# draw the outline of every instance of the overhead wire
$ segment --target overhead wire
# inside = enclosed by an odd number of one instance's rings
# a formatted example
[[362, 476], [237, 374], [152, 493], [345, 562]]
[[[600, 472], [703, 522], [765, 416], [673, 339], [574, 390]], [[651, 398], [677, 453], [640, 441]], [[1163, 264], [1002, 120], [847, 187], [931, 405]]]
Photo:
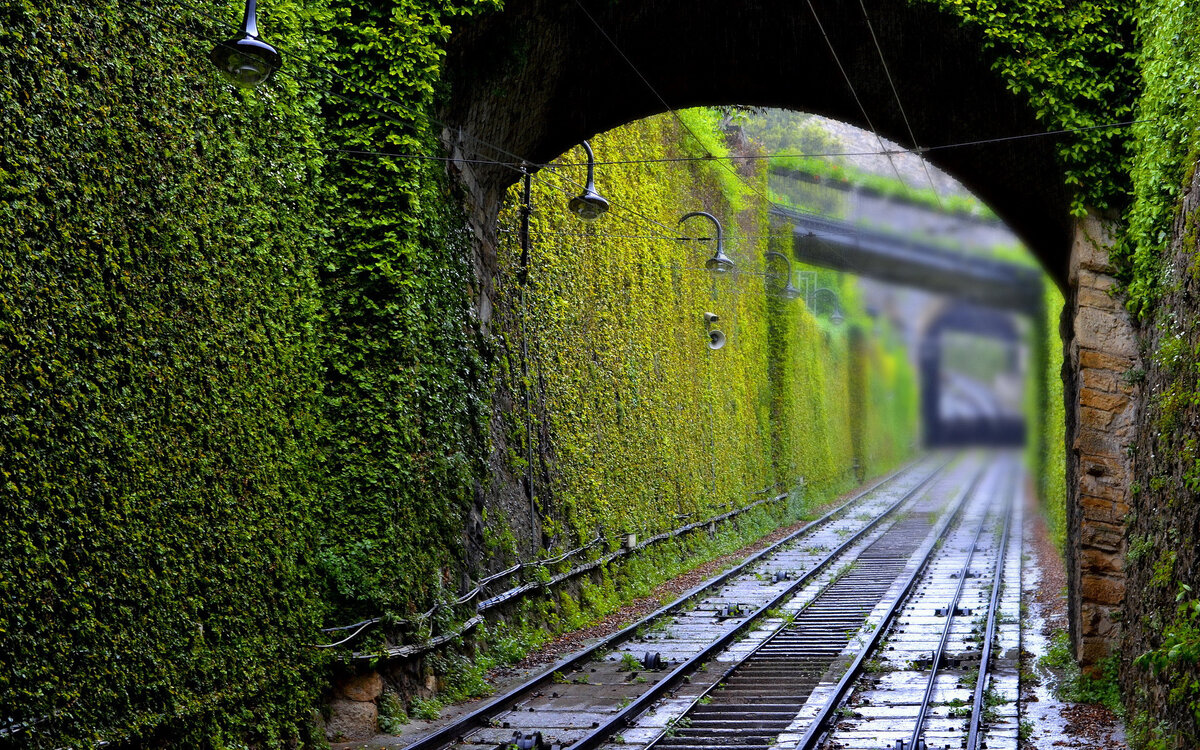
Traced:
[[[874, 135], [882, 151], [886, 151], [882, 139], [878, 134], [866, 109], [858, 94], [856, 89], [835, 48], [811, 0], [805, 0], [808, 6], [820, 32], [832, 56], [834, 61], [850, 91], [852, 97], [869, 128]], [[887, 158], [898, 180], [903, 184], [907, 184], [901, 175], [890, 153], [887, 153]]]
[[[630, 58], [625, 53], [579, 0], [574, 0], [575, 4], [605, 39], [658, 100], [663, 107], [672, 114], [682, 128], [699, 144], [704, 148], [704, 143], [690, 126], [682, 119], [677, 110], [669, 105], [664, 98]], [[744, 178], [735, 168], [721, 160], [718, 163], [749, 189], [766, 202], [770, 202], [766, 195], [757, 187]]]
[[[919, 144], [905, 110], [900, 96], [881, 46], [874, 29], [864, 0], [858, 0], [872, 40], [883, 68], [887, 80], [907, 131], [913, 148], [919, 148]], [[944, 210], [944, 203], [931, 175], [927, 162], [918, 152], [918, 156], [927, 180], [940, 208]]]
[[[582, 163], [537, 163], [471, 134], [463, 133], [471, 141], [511, 160], [489, 159], [476, 150], [478, 158], [394, 153], [379, 150], [320, 148], [324, 152], [356, 157], [407, 159], [444, 162], [496, 165], [521, 174], [523, 167], [534, 167], [539, 181], [571, 197], [562, 187], [540, 179], [543, 173], [551, 175], [566, 183], [582, 188], [583, 184], [562, 173], [561, 168], [583, 166]], [[405, 128], [411, 128], [420, 120], [444, 127], [449, 127], [433, 115], [368, 89], [359, 89], [357, 84], [337, 71], [282, 48], [305, 69], [317, 69], [349, 85], [353, 91], [395, 107], [415, 118], [413, 122], [407, 122], [390, 113], [331, 89], [321, 92], [368, 108], [384, 119]], [[762, 154], [742, 156], [667, 157], [656, 159], [596, 161], [598, 165], [612, 165], [707, 161], [717, 161], [767, 203], [773, 202], [762, 191], [745, 180], [727, 161], [734, 159], [752, 160], [801, 156], [810, 157], [877, 154], [888, 156], [898, 179], [903, 180], [890, 157], [907, 151], [886, 148], [876, 133], [880, 148], [878, 152], [860, 152], [846, 151], [821, 154]], [[1152, 122], [1152, 118], [1115, 122], [1077, 128], [983, 139], [925, 147], [915, 146], [912, 152], [921, 155], [932, 151], [975, 146], [1032, 138], [1061, 135]], [[666, 101], [587, 10], [579, 0], [574, 0], [580, 9], [692, 138], [702, 144], [699, 137]], [[874, 127], [810, 0], [809, 7], [844, 78], [869, 127]], [[670, 241], [677, 232], [674, 228], [633, 208], [610, 200], [610, 207], [633, 215], [643, 222], [667, 233], [656, 238]], [[175, 4], [229, 28], [238, 28], [235, 24], [194, 5], [186, 0], [172, 0]], [[173, 19], [166, 18], [153, 9], [143, 5], [144, 9], [153, 16], [200, 39], [208, 40], [195, 30]], [[292, 79], [302, 86], [311, 86], [311, 82], [292, 74]], [[895, 92], [889, 70], [887, 74]], [[897, 103], [902, 107], [897, 94]]]
[[[610, 160], [598, 159], [594, 161], [594, 166], [615, 166], [729, 160], [745, 160], [856, 157], [913, 154], [921, 155], [927, 152], [1054, 136], [1073, 134], [1102, 129], [1114, 129], [1155, 122], [1158, 117], [1134, 120], [1124, 120], [1077, 128], [1061, 129], [928, 146], [918, 146], [911, 149], [897, 149], [795, 153], [780, 152], [742, 155], [690, 157], [689, 156]], [[354, 156], [486, 164], [519, 167], [519, 162], [407, 153], [370, 150], [300, 146], [306, 148], [332, 153]], [[586, 166], [586, 162], [552, 162], [540, 166], [561, 168]]]

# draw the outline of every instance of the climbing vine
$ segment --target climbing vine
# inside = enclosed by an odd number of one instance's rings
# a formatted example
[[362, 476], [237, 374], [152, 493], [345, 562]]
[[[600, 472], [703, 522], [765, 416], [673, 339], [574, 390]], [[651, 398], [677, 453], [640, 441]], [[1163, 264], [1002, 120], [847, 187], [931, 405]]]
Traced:
[[1089, 207], [1103, 211], [1122, 210], [1127, 206], [1129, 164], [1126, 149], [1128, 129], [1105, 126], [1133, 119], [1137, 90], [1134, 28], [1136, 4], [1111, 0], [909, 0], [913, 2], [932, 2], [981, 33], [995, 70], [1007, 80], [1010, 91], [1029, 104], [1048, 130], [1085, 130], [1060, 136], [1059, 154], [1065, 169], [1067, 183], [1074, 191], [1074, 210], [1081, 216]]
[[[234, 15], [210, 6], [211, 16], [164, 2], [101, 2], [7, 3], [0, 11], [0, 692], [0, 730], [21, 747], [93, 747], [100, 742], [219, 747], [249, 739], [270, 745], [306, 740], [302, 722], [319, 690], [309, 643], [322, 611], [307, 558], [314, 541], [319, 396], [315, 248], [322, 242], [321, 126], [317, 93], [284, 79], [261, 93], [234, 92], [202, 64], [212, 42], [233, 32], [213, 19]], [[327, 20], [320, 3], [278, 5], [269, 17], [276, 38], [296, 55], [320, 58], [326, 46], [313, 29]]]
[[[583, 224], [564, 210], [583, 175], [578, 167], [544, 168], [534, 179], [527, 281], [521, 267], [519, 185], [509, 192], [509, 209], [501, 216], [502, 243], [497, 288], [498, 327], [504, 335], [502, 382], [514, 394], [532, 391], [532, 426], [517, 418], [510, 423], [507, 442], [514, 473], [522, 473], [531, 454], [543, 534], [550, 544], [570, 548], [601, 532], [657, 533], [674, 527], [680, 517], [703, 518], [753, 501], [752, 491], [785, 492], [805, 482], [813, 492], [848, 480], [856, 454], [864, 472], [876, 472], [906, 457], [915, 428], [915, 385], [907, 362], [873, 345], [860, 363], [862, 393], [853, 393], [847, 330], [869, 323], [851, 285], [824, 273], [823, 280], [837, 289], [849, 322], [841, 328], [811, 314], [802, 300], [780, 301], [771, 291], [784, 283], [785, 266], [763, 261], [768, 248], [786, 249], [787, 227], [771, 227], [762, 204], [746, 184], [765, 184], [763, 168], [737, 176], [709, 162], [606, 165], [598, 175], [603, 193], [617, 207], [592, 224]], [[604, 161], [646, 161], [687, 151], [691, 134], [703, 134], [705, 152], [729, 154], [714, 113], [685, 111], [686, 131], [670, 116], [658, 116], [595, 137], [591, 144]], [[680, 215], [703, 209], [721, 217], [737, 272], [716, 276], [703, 267], [713, 243], [675, 237], [712, 237], [712, 227], [698, 218], [673, 230]], [[715, 312], [729, 343], [720, 351], [709, 350], [703, 312]], [[861, 410], [864, 434], [873, 434], [864, 454], [854, 453], [848, 414]], [[489, 522], [526, 524], [489, 507]]]

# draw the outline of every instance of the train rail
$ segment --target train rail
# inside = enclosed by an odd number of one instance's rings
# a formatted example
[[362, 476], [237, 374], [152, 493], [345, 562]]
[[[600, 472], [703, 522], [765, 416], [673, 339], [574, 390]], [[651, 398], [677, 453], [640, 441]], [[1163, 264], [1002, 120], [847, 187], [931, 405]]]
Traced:
[[978, 539], [967, 538], [965, 529], [947, 543], [931, 568], [922, 590], [915, 595], [889, 636], [887, 650], [877, 655], [869, 674], [864, 676], [829, 735], [831, 746], [852, 749], [982, 748], [1017, 747], [1019, 731], [1017, 704], [1018, 677], [1021, 545], [1020, 477], [1014, 456], [1007, 456], [994, 470], [995, 500], [975, 519], [982, 533]]
[[985, 716], [1015, 738], [1015, 715], [996, 718], [997, 679], [990, 672], [996, 631], [1011, 627], [1000, 615], [1020, 586], [1004, 594], [1005, 577], [1020, 567], [1019, 536], [1009, 534], [1017, 503], [1016, 458], [1003, 454], [977, 454], [947, 466], [926, 461], [879, 482], [804, 529], [650, 616], [458, 721], [409, 745], [407, 750], [482, 750], [513, 745], [518, 750], [631, 750], [697, 750], [724, 746], [745, 750], [812, 750], [819, 747], [919, 750], [924, 747], [995, 747]]
[[560, 662], [552, 668], [455, 721], [409, 744], [407, 750], [484, 747], [491, 750], [510, 741], [519, 747], [560, 745], [582, 750], [588, 742], [597, 743], [616, 732], [658, 698], [703, 669], [703, 665], [735, 641], [753, 645], [780, 625], [767, 616], [828, 575], [832, 562], [863, 539], [945, 471], [945, 456], [925, 459], [874, 483], [819, 519], [721, 575], [697, 587], [637, 623]]

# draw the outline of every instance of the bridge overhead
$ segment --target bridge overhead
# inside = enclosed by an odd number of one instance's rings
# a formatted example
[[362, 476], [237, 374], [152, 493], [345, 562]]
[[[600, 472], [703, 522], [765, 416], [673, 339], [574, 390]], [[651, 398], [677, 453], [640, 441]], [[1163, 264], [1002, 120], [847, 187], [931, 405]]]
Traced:
[[771, 210], [772, 218], [793, 227], [793, 256], [801, 262], [943, 294], [979, 305], [1034, 315], [1040, 309], [1043, 291], [1042, 274], [1035, 269], [995, 260], [959, 254], [931, 244], [776, 205]]

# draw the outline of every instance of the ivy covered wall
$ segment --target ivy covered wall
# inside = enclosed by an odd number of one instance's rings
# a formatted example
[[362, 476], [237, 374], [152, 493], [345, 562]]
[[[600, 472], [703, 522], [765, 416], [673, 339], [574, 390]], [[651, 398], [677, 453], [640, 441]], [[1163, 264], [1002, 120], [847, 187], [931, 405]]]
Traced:
[[1134, 191], [1121, 256], [1125, 262], [1131, 308], [1141, 315], [1145, 371], [1130, 372], [1129, 381], [1142, 383], [1141, 423], [1135, 454], [1135, 480], [1127, 523], [1127, 589], [1121, 675], [1134, 747], [1162, 750], [1196, 747], [1200, 740], [1200, 593], [1200, 527], [1196, 499], [1200, 484], [1200, 453], [1197, 446], [1200, 395], [1197, 285], [1198, 227], [1200, 223], [1200, 186], [1195, 171], [1200, 147], [1200, 103], [1195, 93], [1200, 84], [1200, 40], [1195, 33], [1200, 11], [1194, 4], [1146, 0], [1137, 9], [1143, 89], [1132, 146]]
[[[614, 208], [589, 225], [566, 212], [567, 198], [579, 192], [584, 173], [581, 166], [551, 167], [533, 175], [527, 277], [522, 272], [520, 184], [513, 188], [500, 222], [502, 240], [496, 294], [500, 386], [520, 404], [528, 394], [532, 415], [530, 423], [514, 408], [504, 441], [513, 475], [523, 475], [531, 455], [538, 537], [533, 547], [573, 548], [600, 533], [657, 533], [679, 526], [681, 517], [699, 519], [747, 504], [765, 492], [787, 492], [803, 481], [816, 492], [845, 484], [858, 457], [863, 473], [878, 473], [907, 456], [916, 431], [915, 380], [902, 355], [871, 340], [854, 360], [847, 331], [868, 322], [852, 285], [827, 275], [827, 283], [838, 287], [847, 323], [840, 327], [809, 312], [803, 300], [782, 301], [771, 292], [784, 283], [784, 264], [764, 258], [768, 249], [786, 249], [790, 228], [770, 225], [754, 190], [765, 184], [765, 171], [739, 166], [747, 185], [716, 163], [663, 163], [697, 148], [691, 134], [702, 134], [708, 153], [728, 154], [713, 111], [682, 112], [687, 130], [666, 114], [598, 135], [591, 143], [601, 162], [661, 161], [649, 164], [601, 164], [597, 186]], [[735, 273], [714, 274], [703, 267], [714, 246], [712, 225], [697, 217], [675, 229], [678, 218], [697, 209], [713, 213], [724, 223], [726, 251], [738, 265]], [[488, 528], [528, 528], [528, 507], [496, 503], [489, 507]], [[715, 312], [729, 343], [721, 350], [709, 350], [703, 312]], [[496, 564], [520, 557], [522, 545], [510, 537], [498, 546], [509, 551]], [[857, 447], [851, 435], [856, 410], [865, 442]]]
[[[0, 12], [0, 533], [0, 725], [25, 724], [18, 746], [91, 747], [101, 740], [152, 743], [163, 737], [194, 747], [252, 735], [278, 742], [293, 736], [315, 693], [309, 643], [323, 609], [312, 566], [319, 477], [320, 319], [316, 257], [325, 198], [317, 92], [285, 78], [262, 94], [240, 95], [199, 67], [216, 35], [209, 17], [166, 3], [6, 3]], [[297, 55], [321, 56], [326, 42], [310, 26], [322, 16], [319, 2], [271, 16], [273, 33]]]
[[[496, 7], [490, 3], [272, 2], [261, 7], [263, 25], [289, 65], [265, 90], [242, 95], [221, 85], [203, 60], [213, 40], [231, 35], [241, 9], [226, 3], [101, 2], [10, 3], [0, 10], [0, 565], [0, 721], [21, 723], [28, 744], [55, 747], [103, 740], [221, 746], [250, 739], [270, 745], [297, 738], [321, 690], [325, 661], [309, 647], [322, 626], [419, 611], [471, 574], [464, 519], [483, 508], [493, 472], [492, 419], [506, 420], [505, 469], [520, 475], [526, 429], [515, 401], [495, 416], [493, 394], [532, 393], [540, 547], [588, 539], [612, 508], [628, 509], [633, 527], [662, 529], [667, 513], [702, 513], [801, 476], [816, 484], [836, 481], [856, 453], [871, 471], [903, 455], [903, 439], [873, 444], [877, 424], [910, 425], [909, 375], [889, 348], [856, 349], [854, 290], [839, 287], [851, 321], [840, 330], [769, 297], [762, 255], [774, 231], [715, 166], [605, 171], [609, 196], [669, 218], [703, 207], [722, 215], [745, 275], [711, 284], [698, 267], [706, 246], [581, 229], [552, 209], [539, 212], [525, 306], [511, 273], [498, 280], [505, 302], [495, 340], [481, 338], [471, 312], [474, 284], [455, 189], [440, 162], [375, 157], [362, 152], [441, 154], [429, 112], [445, 94], [437, 75], [451, 21]], [[1196, 156], [1196, 8], [1171, 2], [912, 0], [932, 3], [987, 31], [996, 65], [1053, 130], [1142, 119], [1132, 130], [1102, 127], [1061, 139], [1060, 153], [1078, 202], [1124, 216], [1118, 251], [1131, 304], [1152, 328], [1147, 421], [1131, 540], [1183, 548], [1195, 473], [1192, 422], [1195, 225], [1177, 220]], [[1196, 735], [1195, 569], [1178, 560], [1135, 565], [1124, 659], [1127, 696], [1142, 713], [1139, 738], [1149, 747], [1187, 746]], [[696, 149], [662, 118], [595, 140], [613, 154]], [[719, 353], [688, 346], [702, 331], [696, 313], [720, 307], [731, 343]], [[494, 515], [481, 533], [494, 560], [522, 555]], [[518, 327], [523, 309], [535, 385], [520, 378]], [[540, 209], [565, 200], [547, 173], [534, 202]], [[632, 501], [617, 493], [626, 475], [639, 480]], [[845, 388], [872, 394], [858, 413]], [[620, 274], [598, 272], [613, 255], [624, 263]], [[516, 250], [509, 234], [502, 261], [511, 272]], [[631, 235], [670, 233], [641, 225]]]
[[[97, 742], [210, 747], [320, 742], [307, 734], [330, 672], [319, 628], [377, 615], [403, 619], [480, 573], [469, 562], [467, 521], [493, 475], [488, 425], [514, 409], [493, 410], [494, 393], [520, 390], [513, 371], [519, 309], [506, 299], [493, 339], [482, 337], [471, 313], [475, 289], [458, 198], [441, 162], [379, 157], [377, 153], [440, 153], [427, 111], [438, 98], [438, 63], [450, 19], [490, 5], [265, 3], [259, 19], [289, 65], [262, 91], [236, 92], [217, 80], [204, 59], [213, 40], [232, 36], [241, 8], [150, 3], [10, 4], [0, 14], [0, 422], [0, 528], [0, 719], [7, 738], [32, 747], [89, 746]], [[545, 547], [569, 546], [601, 526], [661, 530], [682, 513], [703, 514], [752, 501], [751, 491], [806, 480], [826, 488], [847, 480], [851, 441], [842, 412], [851, 364], [844, 331], [814, 320], [799, 303], [773, 309], [761, 260], [772, 230], [738, 184], [706, 165], [695, 174], [636, 171], [608, 175], [613, 199], [670, 217], [703, 206], [723, 216], [744, 275], [709, 284], [700, 243], [644, 241], [537, 242], [526, 307], [532, 371], [539, 382], [534, 412], [551, 461], [538, 489]], [[913, 421], [907, 373], [890, 365], [893, 353], [869, 349], [860, 424], [893, 426], [897, 439], [863, 448], [863, 471], [875, 471], [904, 457]], [[673, 124], [660, 118], [596, 140], [612, 153], [662, 154], [686, 148]], [[698, 313], [711, 307], [722, 316], [731, 344], [716, 354], [705, 348]], [[506, 545], [504, 518], [494, 514], [484, 530], [492, 560], [533, 554]], [[554, 211], [537, 216], [539, 231], [578, 231]], [[621, 276], [600, 271], [608, 252], [627, 262]], [[850, 322], [864, 323], [848, 287], [842, 288]], [[694, 123], [718, 143], [708, 113]], [[783, 363], [780, 379], [766, 377], [773, 356]], [[539, 181], [538, 206], [553, 197]]]

